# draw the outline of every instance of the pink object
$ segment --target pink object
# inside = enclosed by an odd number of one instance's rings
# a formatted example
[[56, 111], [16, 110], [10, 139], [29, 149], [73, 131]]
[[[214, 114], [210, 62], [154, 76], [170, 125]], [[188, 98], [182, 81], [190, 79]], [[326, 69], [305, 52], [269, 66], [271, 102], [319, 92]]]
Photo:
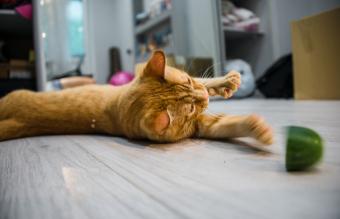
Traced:
[[15, 8], [16, 12], [22, 16], [23, 17], [29, 20], [33, 19], [32, 18], [32, 4], [23, 4], [25, 5], [21, 5]]
[[118, 72], [112, 76], [109, 82], [111, 85], [118, 86], [126, 84], [133, 80], [134, 76], [130, 72], [120, 71], [122, 72]]

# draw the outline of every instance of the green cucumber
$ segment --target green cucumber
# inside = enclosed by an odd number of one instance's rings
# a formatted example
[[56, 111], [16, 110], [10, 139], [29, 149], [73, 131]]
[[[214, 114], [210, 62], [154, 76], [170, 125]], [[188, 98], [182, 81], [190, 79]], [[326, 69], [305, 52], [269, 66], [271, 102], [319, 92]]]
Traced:
[[300, 171], [305, 170], [313, 166], [321, 160], [323, 153], [323, 141], [319, 134], [313, 130], [308, 128], [295, 126], [289, 126], [288, 131], [286, 145], [286, 167], [287, 171]]

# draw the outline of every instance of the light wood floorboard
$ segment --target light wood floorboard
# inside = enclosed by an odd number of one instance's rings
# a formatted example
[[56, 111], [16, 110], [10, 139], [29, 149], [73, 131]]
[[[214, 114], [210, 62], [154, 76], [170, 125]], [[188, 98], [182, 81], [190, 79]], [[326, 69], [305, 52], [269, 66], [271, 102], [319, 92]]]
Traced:
[[[234, 100], [230, 101], [214, 101], [210, 103], [209, 112], [214, 113], [246, 114], [255, 113], [262, 115], [275, 129], [276, 143], [262, 151], [246, 145], [253, 144], [248, 138], [230, 142], [193, 139], [189, 139], [173, 144], [155, 144], [151, 142], [131, 141], [121, 138], [106, 136], [50, 136], [29, 138], [0, 142], [0, 218], [223, 218], [340, 218], [340, 101], [305, 101], [301, 102], [280, 100]], [[319, 132], [325, 140], [325, 150], [323, 162], [318, 167], [306, 172], [296, 173], [287, 173], [284, 168], [285, 130], [286, 125], [300, 125], [312, 128]]]

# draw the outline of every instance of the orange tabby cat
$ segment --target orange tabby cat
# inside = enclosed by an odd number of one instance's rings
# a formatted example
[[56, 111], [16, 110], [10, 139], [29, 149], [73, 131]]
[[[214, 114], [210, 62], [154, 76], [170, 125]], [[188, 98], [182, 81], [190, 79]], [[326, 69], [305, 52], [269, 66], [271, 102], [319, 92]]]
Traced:
[[192, 78], [187, 74], [177, 69], [167, 66], [165, 56], [162, 51], [155, 51], [149, 61], [138, 70], [136, 78], [129, 84], [118, 87], [107, 85], [91, 85], [52, 92], [42, 92], [38, 93], [24, 90], [12, 92], [0, 100], [0, 141], [30, 136], [57, 134], [82, 134], [103, 133], [116, 136], [124, 136], [135, 139], [144, 138], [164, 142], [171, 142], [190, 137], [215, 138], [253, 137], [264, 144], [272, 144], [272, 132], [269, 126], [259, 117], [255, 115], [243, 116], [235, 116], [223, 115], [215, 116], [204, 114], [204, 110], [208, 107], [209, 95], [221, 95], [225, 97], [230, 97], [240, 84], [240, 74], [236, 72], [231, 72], [224, 77], [209, 79]]

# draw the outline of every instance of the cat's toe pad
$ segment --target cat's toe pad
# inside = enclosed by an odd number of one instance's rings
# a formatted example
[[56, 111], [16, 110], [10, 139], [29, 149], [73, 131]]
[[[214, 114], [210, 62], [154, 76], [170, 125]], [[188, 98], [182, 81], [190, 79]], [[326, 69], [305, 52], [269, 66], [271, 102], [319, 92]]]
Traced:
[[235, 71], [230, 71], [230, 72], [220, 79], [218, 79], [219, 81], [217, 84], [212, 87], [211, 86], [208, 90], [209, 95], [212, 96], [219, 95], [227, 99], [228, 98], [229, 98], [237, 91], [240, 86], [241, 82], [241, 74]]
[[241, 83], [241, 77], [240, 73], [239, 73], [235, 71], [232, 71], [225, 75], [226, 85], [226, 87], [230, 89], [234, 92], [236, 92], [239, 87], [240, 87]]

